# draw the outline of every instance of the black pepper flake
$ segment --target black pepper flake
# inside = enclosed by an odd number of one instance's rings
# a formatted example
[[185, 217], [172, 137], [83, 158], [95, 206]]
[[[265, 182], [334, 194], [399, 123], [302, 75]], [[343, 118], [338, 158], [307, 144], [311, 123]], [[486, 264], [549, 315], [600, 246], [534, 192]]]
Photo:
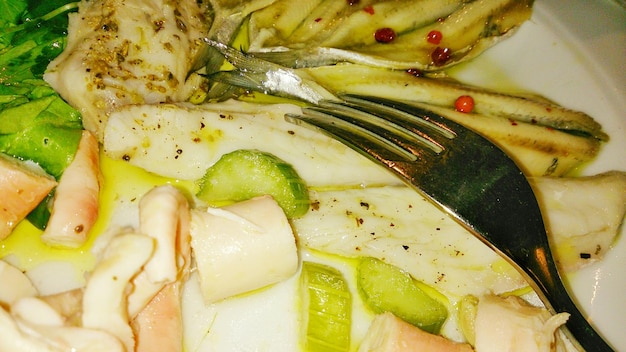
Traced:
[[165, 24], [164, 20], [158, 20], [154, 21], [154, 31], [157, 32], [162, 31], [160, 30], [164, 29], [164, 24]]
[[132, 158], [127, 154], [125, 154], [122, 156], [122, 160], [127, 161], [128, 161]]
[[591, 258], [591, 254], [589, 253], [580, 253], [580, 258], [583, 259], [589, 259]]
[[402, 246], [404, 250], [408, 250], [409, 248], [409, 246], [407, 245], [402, 245]]
[[291, 130], [288, 130], [287, 133], [291, 135], [295, 135], [295, 131]]

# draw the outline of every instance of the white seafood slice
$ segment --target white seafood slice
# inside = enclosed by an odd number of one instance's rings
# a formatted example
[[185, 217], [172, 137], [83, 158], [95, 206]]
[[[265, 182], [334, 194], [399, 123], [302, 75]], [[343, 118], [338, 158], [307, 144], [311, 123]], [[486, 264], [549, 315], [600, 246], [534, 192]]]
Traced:
[[480, 297], [478, 304], [475, 325], [475, 350], [482, 352], [519, 351], [527, 352], [554, 351], [553, 347], [558, 343], [555, 336], [557, 329], [567, 321], [569, 313], [561, 313], [551, 316], [546, 309], [531, 306], [519, 298], [514, 296], [503, 298], [491, 295]]
[[459, 343], [446, 339], [445, 337], [428, 333], [400, 319], [389, 312], [385, 312], [376, 316], [372, 322], [364, 339], [358, 349], [359, 352], [417, 352], [426, 351], [449, 352], [470, 352], [474, 351], [470, 345], [465, 343]]
[[38, 294], [37, 290], [30, 280], [22, 271], [2, 260], [0, 260], [0, 282], [3, 283], [0, 289], [0, 305], [11, 305], [20, 298], [29, 297], [33, 297]]
[[174, 282], [164, 286], [153, 298], [136, 316], [131, 323], [135, 334], [136, 344], [135, 351], [140, 352], [144, 351], [148, 352], [157, 351], [182, 352], [183, 348], [182, 294], [183, 282]]
[[82, 326], [87, 328], [100, 329], [118, 338], [124, 345], [127, 351], [133, 351], [135, 344], [133, 332], [130, 326], [126, 301], [129, 282], [141, 269], [151, 256], [154, 249], [154, 240], [148, 236], [131, 233], [121, 233], [112, 239], [104, 251], [99, 261], [87, 282], [83, 298], [83, 305]]
[[64, 319], [55, 309], [39, 298], [35, 297], [24, 297], [15, 302], [11, 307], [11, 314], [15, 317], [29, 323], [50, 326], [64, 326]]
[[87, 241], [89, 232], [97, 219], [99, 211], [99, 194], [102, 181], [102, 177], [99, 165], [99, 145], [95, 135], [87, 131], [83, 131], [79, 146], [73, 161], [65, 170], [56, 189], [50, 219], [44, 232], [40, 238], [43, 242], [53, 246], [59, 246], [75, 248], [80, 246]]
[[161, 350], [174, 352], [183, 350], [182, 293], [183, 286], [187, 279], [191, 263], [191, 254], [189, 225], [190, 219], [189, 203], [186, 198], [175, 186], [163, 185], [154, 188], [142, 197], [139, 205], [140, 223], [140, 232], [149, 236], [155, 240], [156, 245], [154, 253], [141, 272], [133, 280], [134, 290], [128, 298], [129, 317], [133, 317], [131, 324], [135, 333], [136, 347], [135, 352]]
[[79, 5], [79, 11], [69, 15], [67, 47], [49, 66], [44, 78], [58, 93], [82, 114], [84, 127], [93, 132], [101, 139], [104, 125], [110, 111], [122, 105], [176, 101], [185, 101], [198, 86], [200, 78], [193, 74], [189, 80], [188, 75], [199, 51], [203, 46], [201, 40], [208, 32], [209, 21], [205, 18], [205, 10], [194, 0], [170, 1], [156, 0], [84, 0]]
[[27, 163], [0, 153], [0, 194], [2, 194], [2, 207], [0, 207], [0, 241], [10, 235], [15, 226], [29, 214], [49, 193], [57, 184], [53, 177], [45, 173], [41, 168], [36, 165]]
[[294, 236], [287, 218], [278, 204], [269, 196], [263, 196], [220, 208], [209, 208], [206, 212], [192, 211], [191, 231], [192, 245], [200, 279], [200, 285], [205, 302], [210, 303], [235, 295], [261, 288], [284, 280], [295, 274], [298, 268], [298, 255]]
[[[321, 134], [284, 121], [284, 113], [300, 113], [300, 107], [284, 104], [253, 104], [232, 101], [223, 103], [197, 106], [189, 104], [168, 104], [128, 106], [112, 113], [105, 131], [104, 152], [114, 159], [123, 160], [157, 174], [184, 180], [196, 180], [201, 178], [207, 169], [223, 155], [236, 149], [257, 149], [271, 153], [293, 166], [299, 175], [305, 178], [309, 186], [399, 184], [398, 180], [389, 173], [340, 143]], [[361, 170], [356, 176], [354, 170]]]
[[77, 327], [40, 325], [15, 319], [6, 311], [0, 308], [0, 351], [29, 352], [60, 352], [65, 351], [88, 352], [124, 352], [125, 350], [119, 340], [107, 333], [99, 330], [87, 329]]
[[128, 311], [132, 318], [162, 289], [167, 285], [187, 276], [191, 258], [189, 227], [190, 216], [188, 200], [176, 187], [169, 185], [155, 187], [143, 196], [139, 205], [139, 232], [153, 238], [155, 242], [155, 251], [141, 272], [133, 280], [134, 290], [128, 297]]

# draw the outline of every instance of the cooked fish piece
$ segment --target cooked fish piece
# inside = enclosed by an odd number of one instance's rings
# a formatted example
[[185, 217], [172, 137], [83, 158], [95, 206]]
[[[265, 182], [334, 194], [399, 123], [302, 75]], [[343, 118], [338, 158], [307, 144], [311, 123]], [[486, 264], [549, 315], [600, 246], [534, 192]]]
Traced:
[[266, 59], [292, 67], [308, 67], [345, 62], [362, 63], [374, 66], [405, 69], [438, 70], [475, 57], [499, 41], [509, 36], [531, 16], [533, 1], [489, 0], [464, 1], [452, 0], [378, 0], [362, 1], [304, 0], [296, 2], [288, 0], [280, 0], [262, 10], [254, 13], [250, 19], [250, 51], [259, 52]]
[[[494, 252], [420, 195], [408, 187], [387, 186], [345, 190], [313, 191], [310, 195], [316, 209], [292, 221], [299, 243], [304, 247], [345, 256], [372, 256], [383, 259], [408, 271], [417, 279], [433, 286], [453, 298], [469, 294], [480, 296], [487, 290], [497, 293], [509, 292], [526, 286], [520, 275]], [[615, 171], [594, 176], [574, 178], [536, 177], [531, 180], [544, 216], [554, 254], [563, 270], [571, 271], [602, 258], [618, 234], [626, 212], [626, 173]]]
[[573, 271], [602, 259], [613, 243], [626, 215], [626, 172], [620, 171], [611, 171], [592, 176], [566, 178], [556, 177], [533, 177], [528, 179], [535, 190], [540, 190], [537, 194], [540, 204], [544, 210], [544, 216], [547, 227], [552, 229], [552, 243], [556, 244], [555, 255], [558, 264], [566, 271]]
[[100, 139], [110, 111], [127, 104], [157, 103], [186, 100], [201, 82], [201, 77], [194, 75], [187, 77], [203, 44], [200, 39], [208, 35], [209, 23], [205, 17], [206, 9], [202, 3], [194, 0], [169, 1], [157, 0], [83, 0], [79, 5], [79, 11], [69, 15], [67, 47], [49, 66], [44, 78], [61, 96], [82, 113], [84, 127], [97, 135]]
[[[224, 154], [232, 151], [234, 146], [240, 149], [257, 149], [269, 152], [294, 166], [299, 175], [305, 178], [310, 186], [334, 186], [384, 184], [399, 184], [399, 180], [361, 155], [324, 135], [284, 121], [284, 113], [298, 113], [301, 109], [295, 105], [281, 104], [258, 104], [230, 101], [217, 104], [192, 105], [187, 103], [127, 106], [113, 113], [105, 130], [104, 151], [110, 157], [117, 160], [124, 160], [131, 164], [160, 175], [185, 180], [197, 180], [203, 177], [207, 169]], [[363, 170], [356, 176], [354, 169]], [[333, 172], [327, 172], [332, 164]]]

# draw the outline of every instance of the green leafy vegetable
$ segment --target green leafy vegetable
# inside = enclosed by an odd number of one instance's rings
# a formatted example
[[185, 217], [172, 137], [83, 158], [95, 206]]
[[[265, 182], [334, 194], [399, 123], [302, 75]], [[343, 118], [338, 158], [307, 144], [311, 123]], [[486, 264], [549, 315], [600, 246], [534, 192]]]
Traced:
[[[68, 19], [67, 12], [77, 8], [78, 3], [65, 0], [0, 0], [0, 152], [24, 160], [31, 160], [37, 163], [48, 173], [58, 179], [74, 157], [81, 137], [82, 125], [80, 113], [65, 102], [42, 78], [48, 64], [64, 50], [67, 33]], [[27, 217], [38, 228], [44, 228], [49, 215], [46, 200]]]
[[65, 45], [68, 21], [66, 12], [77, 7], [77, 2], [70, 2], [66, 0], [38, 1], [25, 1], [1, 0], [0, 5], [0, 63], [0, 83], [4, 84], [21, 82], [26, 79], [35, 78], [41, 79], [49, 62], [61, 53]]

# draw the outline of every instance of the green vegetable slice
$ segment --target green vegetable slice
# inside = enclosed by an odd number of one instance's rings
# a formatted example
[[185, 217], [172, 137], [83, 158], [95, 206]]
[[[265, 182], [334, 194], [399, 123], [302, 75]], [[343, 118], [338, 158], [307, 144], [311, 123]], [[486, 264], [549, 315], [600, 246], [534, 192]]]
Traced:
[[473, 346], [475, 345], [475, 325], [474, 325], [476, 318], [478, 302], [478, 298], [472, 295], [465, 296], [459, 301], [458, 306], [459, 326], [463, 334], [469, 343]]
[[414, 279], [406, 272], [392, 265], [375, 258], [365, 257], [360, 260], [357, 269], [357, 284], [359, 292], [367, 306], [376, 313], [390, 312], [402, 319], [428, 332], [438, 334], [448, 315], [447, 309], [444, 304], [430, 296], [419, 287], [419, 282]]
[[303, 336], [304, 350], [312, 352], [325, 351], [333, 352], [348, 351], [350, 347], [351, 325], [352, 299], [350, 291], [342, 273], [338, 270], [326, 265], [312, 262], [304, 261], [302, 265], [301, 280], [301, 291], [303, 306]]
[[269, 153], [256, 150], [245, 150], [241, 149], [224, 155], [213, 165], [209, 168], [199, 183], [200, 190], [197, 194], [198, 198], [212, 205], [218, 206], [233, 202], [241, 201], [262, 195], [271, 195], [282, 208], [288, 218], [298, 217], [306, 213], [310, 203], [306, 184], [291, 165]]

